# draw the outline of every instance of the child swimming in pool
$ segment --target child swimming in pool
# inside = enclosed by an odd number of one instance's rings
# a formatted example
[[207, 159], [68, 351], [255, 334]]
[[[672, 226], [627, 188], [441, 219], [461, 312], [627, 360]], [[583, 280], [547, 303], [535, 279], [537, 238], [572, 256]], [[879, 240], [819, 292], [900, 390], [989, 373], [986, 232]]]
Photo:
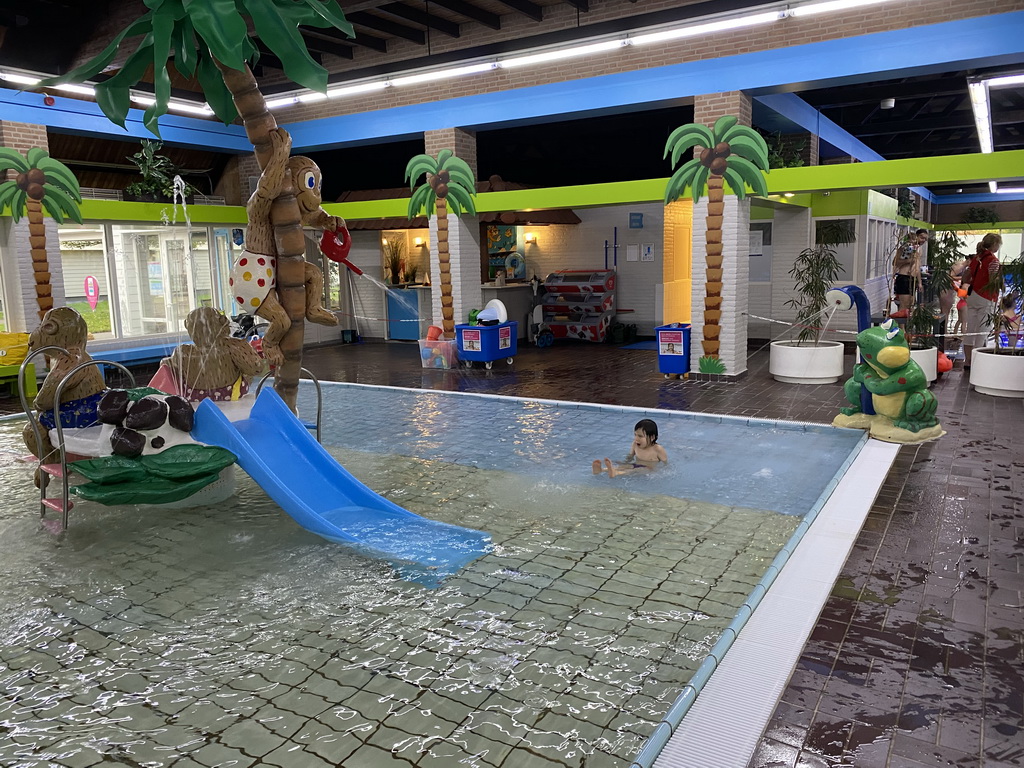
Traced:
[[660, 463], [667, 463], [667, 453], [661, 445], [657, 444], [658, 434], [657, 424], [652, 419], [643, 419], [634, 426], [634, 439], [627, 457], [624, 463], [613, 464], [609, 458], [605, 458], [603, 463], [599, 460], [594, 461], [592, 467], [595, 475], [607, 472], [610, 477], [641, 472], [650, 472]]

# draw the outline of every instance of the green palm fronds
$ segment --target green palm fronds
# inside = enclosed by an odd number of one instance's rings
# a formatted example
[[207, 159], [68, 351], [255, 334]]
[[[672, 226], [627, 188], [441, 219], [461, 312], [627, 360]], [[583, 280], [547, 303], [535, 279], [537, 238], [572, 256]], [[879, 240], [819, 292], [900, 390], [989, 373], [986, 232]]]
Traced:
[[103, 51], [91, 60], [62, 76], [40, 81], [42, 87], [87, 81], [102, 72], [114, 60], [121, 45], [129, 38], [140, 38], [136, 48], [113, 77], [95, 86], [97, 101], [105, 115], [117, 125], [124, 127], [131, 101], [130, 91], [152, 66], [155, 102], [145, 110], [144, 125], [158, 136], [158, 119], [167, 112], [171, 89], [171, 81], [167, 66], [172, 57], [178, 71], [187, 77], [197, 77], [212, 111], [226, 124], [238, 116], [230, 92], [225, 85], [215, 62], [239, 71], [258, 58], [258, 50], [248, 33], [250, 24], [261, 42], [282, 62], [285, 73], [292, 80], [310, 89], [326, 92], [328, 72], [310, 56], [298, 27], [335, 28], [354, 38], [354, 31], [336, 0], [146, 0], [147, 12], [119, 33]]
[[[452, 212], [459, 216], [464, 212], [476, 215], [476, 210], [473, 198], [477, 195], [474, 175], [469, 165], [450, 150], [440, 150], [436, 158], [426, 154], [416, 155], [408, 162], [404, 177], [413, 191], [408, 210], [408, 218], [413, 218], [423, 212], [428, 216], [433, 215], [436, 208], [436, 198], [445, 199]], [[427, 182], [416, 187], [417, 180], [425, 174]]]
[[29, 199], [38, 200], [48, 213], [60, 224], [67, 218], [81, 224], [83, 220], [78, 205], [82, 200], [78, 181], [70, 169], [59, 161], [49, 156], [46, 151], [36, 147], [29, 149], [26, 156], [11, 148], [1, 147], [0, 152], [0, 173], [13, 169], [18, 178], [0, 183], [0, 210], [10, 205], [12, 218], [17, 223], [24, 213]]
[[746, 196], [748, 184], [758, 196], [768, 195], [764, 174], [768, 172], [768, 150], [764, 139], [750, 127], [739, 125], [736, 116], [722, 116], [712, 128], [696, 123], [686, 124], [675, 129], [666, 141], [664, 155], [674, 167], [686, 151], [703, 147], [700, 156], [687, 161], [675, 171], [666, 186], [664, 202], [668, 204], [685, 195], [687, 188], [694, 202], [700, 201], [708, 179], [711, 175], [722, 176], [740, 200]]

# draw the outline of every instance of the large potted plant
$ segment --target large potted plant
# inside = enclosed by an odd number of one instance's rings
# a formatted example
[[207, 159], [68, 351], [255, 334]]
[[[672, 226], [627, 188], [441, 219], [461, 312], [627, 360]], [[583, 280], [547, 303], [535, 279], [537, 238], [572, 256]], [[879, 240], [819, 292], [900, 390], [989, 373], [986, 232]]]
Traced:
[[[1009, 328], [998, 305], [993, 317], [993, 326], [996, 343], [993, 347], [975, 347], [969, 383], [980, 393], [1000, 397], [1024, 398], [1024, 348], [1018, 346], [1020, 329]], [[1006, 287], [1006, 295], [1012, 296], [1018, 308], [1024, 291], [1024, 253], [1012, 261], [1003, 265], [1002, 274]]]
[[[124, 193], [125, 199], [141, 202], [169, 202], [174, 200], [174, 178], [181, 175], [180, 169], [167, 157], [158, 153], [164, 144], [160, 141], [142, 139], [141, 149], [127, 158], [137, 167], [142, 179], [126, 186]], [[185, 182], [183, 190], [186, 199], [190, 200], [195, 192], [195, 188]]]
[[[907, 320], [906, 334], [912, 357], [923, 370], [929, 383], [935, 381], [938, 376], [938, 352], [942, 348], [948, 312], [955, 300], [952, 270], [955, 263], [962, 258], [964, 243], [954, 231], [947, 231], [932, 239], [929, 245], [928, 272], [922, 293], [922, 300], [916, 302]], [[943, 297], [947, 306], [943, 312]]]
[[402, 283], [402, 272], [404, 267], [405, 245], [403, 241], [397, 238], [385, 238], [382, 242], [382, 247], [385, 272], [390, 274], [390, 283], [397, 286]]
[[819, 222], [816, 229], [815, 246], [803, 249], [789, 271], [797, 294], [785, 304], [797, 310], [795, 322], [796, 339], [773, 341], [770, 346], [769, 372], [777, 380], [785, 383], [816, 384], [834, 383], [842, 377], [844, 372], [844, 346], [841, 342], [823, 340], [823, 317], [828, 305], [826, 295], [840, 277], [843, 269], [836, 255], [835, 246], [855, 242], [855, 230], [852, 222], [847, 220]]

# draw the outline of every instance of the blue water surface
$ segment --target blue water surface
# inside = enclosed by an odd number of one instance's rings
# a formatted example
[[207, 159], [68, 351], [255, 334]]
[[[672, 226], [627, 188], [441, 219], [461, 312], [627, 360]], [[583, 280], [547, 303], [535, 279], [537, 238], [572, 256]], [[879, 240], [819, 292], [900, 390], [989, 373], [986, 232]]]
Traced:
[[[524, 474], [534, 481], [569, 485], [621, 483], [633, 493], [652, 493], [796, 515], [806, 514], [864, 442], [864, 432], [811, 424], [744, 419], [675, 411], [650, 410], [466, 394], [429, 390], [412, 390], [324, 382], [323, 444], [382, 454], [393, 454]], [[659, 443], [666, 448], [670, 465], [653, 473], [611, 479], [591, 472], [593, 459], [625, 460], [636, 421], [651, 417], [659, 425]], [[299, 409], [305, 419], [316, 413], [315, 389], [307, 382], [300, 388]]]

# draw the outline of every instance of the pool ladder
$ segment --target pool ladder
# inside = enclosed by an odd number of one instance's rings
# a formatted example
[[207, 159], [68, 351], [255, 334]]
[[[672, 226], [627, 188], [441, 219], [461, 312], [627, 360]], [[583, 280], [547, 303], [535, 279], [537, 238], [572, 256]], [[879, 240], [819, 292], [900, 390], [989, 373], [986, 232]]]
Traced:
[[[64, 443], [63, 428], [60, 416], [61, 395], [70, 378], [80, 371], [91, 366], [109, 365], [120, 369], [128, 378], [131, 383], [131, 388], [135, 388], [135, 377], [129, 370], [119, 363], [107, 360], [89, 360], [78, 365], [66, 374], [57, 385], [54, 398], [54, 417], [58, 443], [54, 447], [59, 457], [59, 463], [44, 463], [50, 455], [38, 457], [39, 486], [40, 490], [40, 517], [46, 526], [45, 515], [48, 508], [61, 514], [60, 529], [53, 532], [60, 533], [67, 529], [69, 513], [74, 505], [69, 499], [68, 456]], [[62, 353], [70, 357], [68, 349], [57, 346], [46, 346], [32, 351], [21, 364], [18, 376], [18, 387], [21, 403], [34, 433], [37, 448], [41, 454], [41, 450], [43, 431], [25, 394], [24, 381], [27, 366], [36, 357], [47, 352]], [[51, 476], [61, 479], [61, 497], [46, 497]]]
[[[69, 522], [69, 514], [75, 503], [70, 501], [68, 455], [64, 445], [63, 430], [60, 418], [61, 395], [69, 379], [77, 372], [93, 365], [110, 365], [120, 369], [128, 378], [133, 389], [137, 384], [134, 375], [122, 364], [107, 360], [89, 360], [77, 366], [61, 379], [55, 391], [54, 416], [58, 440], [55, 449], [59, 457], [59, 463], [43, 463], [47, 457], [38, 457], [38, 468], [40, 480], [40, 518], [45, 522], [46, 509], [50, 509], [61, 514], [59, 533], [67, 529]], [[47, 346], [32, 351], [21, 364], [18, 376], [18, 388], [21, 405], [33, 429], [37, 448], [42, 444], [42, 430], [25, 393], [24, 382], [27, 365], [36, 357], [47, 352], [70, 354], [67, 349], [57, 346]], [[316, 424], [303, 423], [309, 428], [315, 428], [317, 442], [321, 443], [322, 403], [322, 389], [318, 378], [305, 367], [299, 371], [308, 375], [313, 382], [317, 393]], [[46, 495], [51, 476], [61, 479], [61, 494], [59, 498]], [[272, 371], [260, 378], [256, 391], [256, 397]]]

